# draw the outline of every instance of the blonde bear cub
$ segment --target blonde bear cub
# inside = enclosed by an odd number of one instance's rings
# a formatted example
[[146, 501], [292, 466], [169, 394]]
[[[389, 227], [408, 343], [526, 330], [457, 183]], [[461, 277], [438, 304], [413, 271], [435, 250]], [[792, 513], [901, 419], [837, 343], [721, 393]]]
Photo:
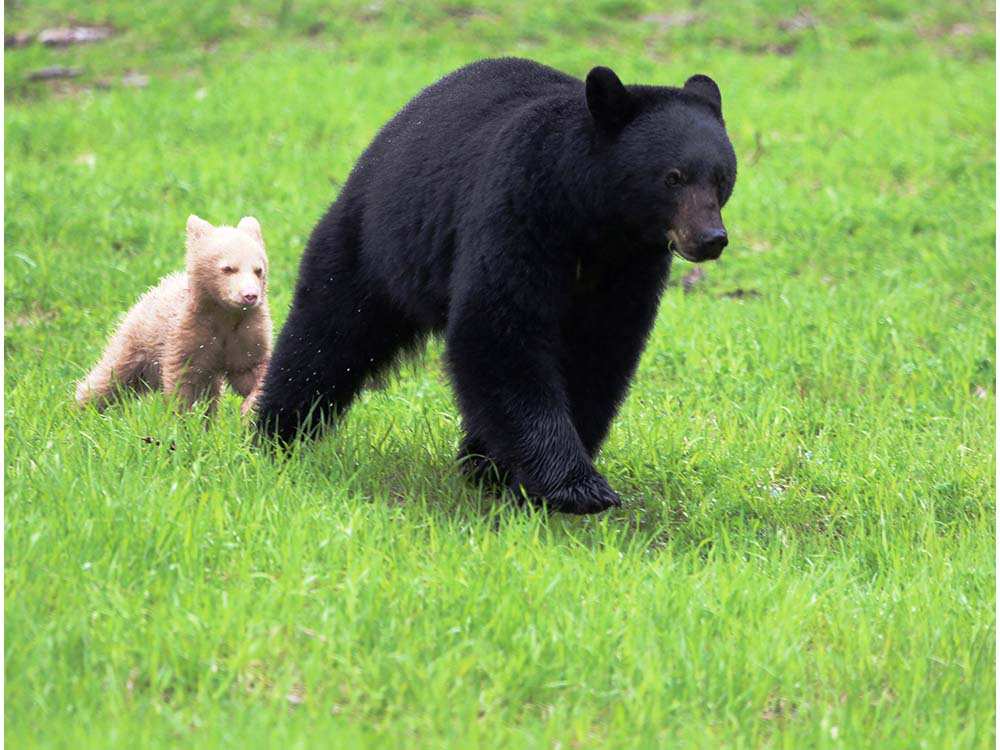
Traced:
[[208, 413], [214, 412], [225, 379], [244, 399], [242, 413], [252, 408], [271, 353], [271, 321], [266, 301], [267, 259], [260, 225], [254, 217], [244, 217], [236, 227], [216, 226], [192, 214], [187, 221], [186, 250], [186, 271], [169, 275], [142, 296], [123, 319], [96, 366], [76, 387], [76, 401], [81, 405], [92, 404], [102, 410], [123, 391], [142, 392], [159, 389], [176, 396], [183, 408], [190, 408], [197, 400], [208, 400]]

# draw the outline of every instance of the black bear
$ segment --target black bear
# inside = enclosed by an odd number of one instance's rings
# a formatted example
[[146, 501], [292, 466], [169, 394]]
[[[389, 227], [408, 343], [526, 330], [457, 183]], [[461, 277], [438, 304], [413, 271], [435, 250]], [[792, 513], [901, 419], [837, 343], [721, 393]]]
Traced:
[[357, 162], [340, 195], [314, 229], [303, 256], [290, 314], [277, 342], [258, 406], [258, 427], [281, 441], [316, 432], [349, 405], [365, 381], [431, 332], [444, 332], [447, 363], [466, 430], [459, 457], [476, 476], [493, 466], [509, 485], [553, 509], [574, 513], [597, 513], [621, 501], [592, 463], [633, 374], [654, 319], [674, 252], [694, 262], [718, 258], [728, 241], [720, 211], [733, 190], [737, 162], [723, 123], [720, 90], [708, 76], [694, 75], [681, 88], [623, 84], [611, 69], [596, 66], [584, 81], [531, 61], [507, 58], [481, 61], [460, 69], [420, 92], [383, 128]]

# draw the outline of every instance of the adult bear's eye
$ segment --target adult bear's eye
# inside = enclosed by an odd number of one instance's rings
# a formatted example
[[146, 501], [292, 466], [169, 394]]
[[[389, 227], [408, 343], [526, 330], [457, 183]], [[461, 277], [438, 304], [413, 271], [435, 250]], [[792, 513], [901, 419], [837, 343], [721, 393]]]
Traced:
[[671, 169], [666, 176], [666, 184], [671, 187], [675, 187], [681, 185], [683, 181], [683, 176], [678, 169]]

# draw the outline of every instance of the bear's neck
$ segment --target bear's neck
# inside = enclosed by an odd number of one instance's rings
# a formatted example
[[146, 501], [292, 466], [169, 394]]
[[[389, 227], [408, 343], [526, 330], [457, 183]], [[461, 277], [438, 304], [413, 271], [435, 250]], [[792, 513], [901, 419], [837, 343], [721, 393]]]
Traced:
[[[544, 129], [530, 140], [539, 162], [544, 163], [544, 154], [560, 154], [553, 169], [547, 171], [529, 195], [512, 195], [508, 202], [523, 221], [532, 226], [532, 232], [547, 246], [561, 246], [567, 254], [583, 259], [600, 259], [603, 263], [617, 260], [626, 264], [634, 254], [644, 255], [662, 250], [655, 247], [640, 233], [630, 229], [624, 215], [628, 208], [628, 199], [614, 183], [618, 178], [603, 157], [609, 147], [595, 129], [589, 113], [574, 100], [562, 103], [565, 127]], [[583, 221], [568, 222], [549, 219], [562, 216], [584, 217]], [[549, 203], [544, 211], [538, 211], [539, 196]]]

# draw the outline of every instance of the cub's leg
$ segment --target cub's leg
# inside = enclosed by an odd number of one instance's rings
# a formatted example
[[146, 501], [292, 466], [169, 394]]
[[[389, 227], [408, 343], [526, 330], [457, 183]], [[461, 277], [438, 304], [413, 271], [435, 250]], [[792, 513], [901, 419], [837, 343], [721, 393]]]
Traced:
[[263, 379], [267, 370], [268, 361], [262, 361], [254, 367], [241, 371], [227, 371], [226, 377], [233, 390], [245, 398], [241, 407], [241, 413], [246, 414], [253, 406], [259, 394]]
[[218, 404], [220, 400], [223, 386], [223, 376], [215, 375], [211, 380], [203, 396], [207, 401], [206, 416], [210, 417], [214, 415], [217, 410]]
[[142, 376], [149, 368], [149, 354], [134, 344], [128, 335], [128, 331], [123, 328], [116, 332], [96, 366], [77, 385], [75, 395], [77, 403], [81, 406], [92, 404], [101, 412], [119, 397], [122, 391], [129, 390], [140, 392], [147, 390], [150, 384], [143, 382]]
[[196, 355], [178, 347], [173, 347], [168, 349], [163, 361], [163, 385], [165, 393], [176, 397], [180, 411], [188, 411], [200, 400], [208, 400], [208, 414], [214, 413], [215, 406], [221, 392], [221, 379], [216, 368], [200, 361]]

